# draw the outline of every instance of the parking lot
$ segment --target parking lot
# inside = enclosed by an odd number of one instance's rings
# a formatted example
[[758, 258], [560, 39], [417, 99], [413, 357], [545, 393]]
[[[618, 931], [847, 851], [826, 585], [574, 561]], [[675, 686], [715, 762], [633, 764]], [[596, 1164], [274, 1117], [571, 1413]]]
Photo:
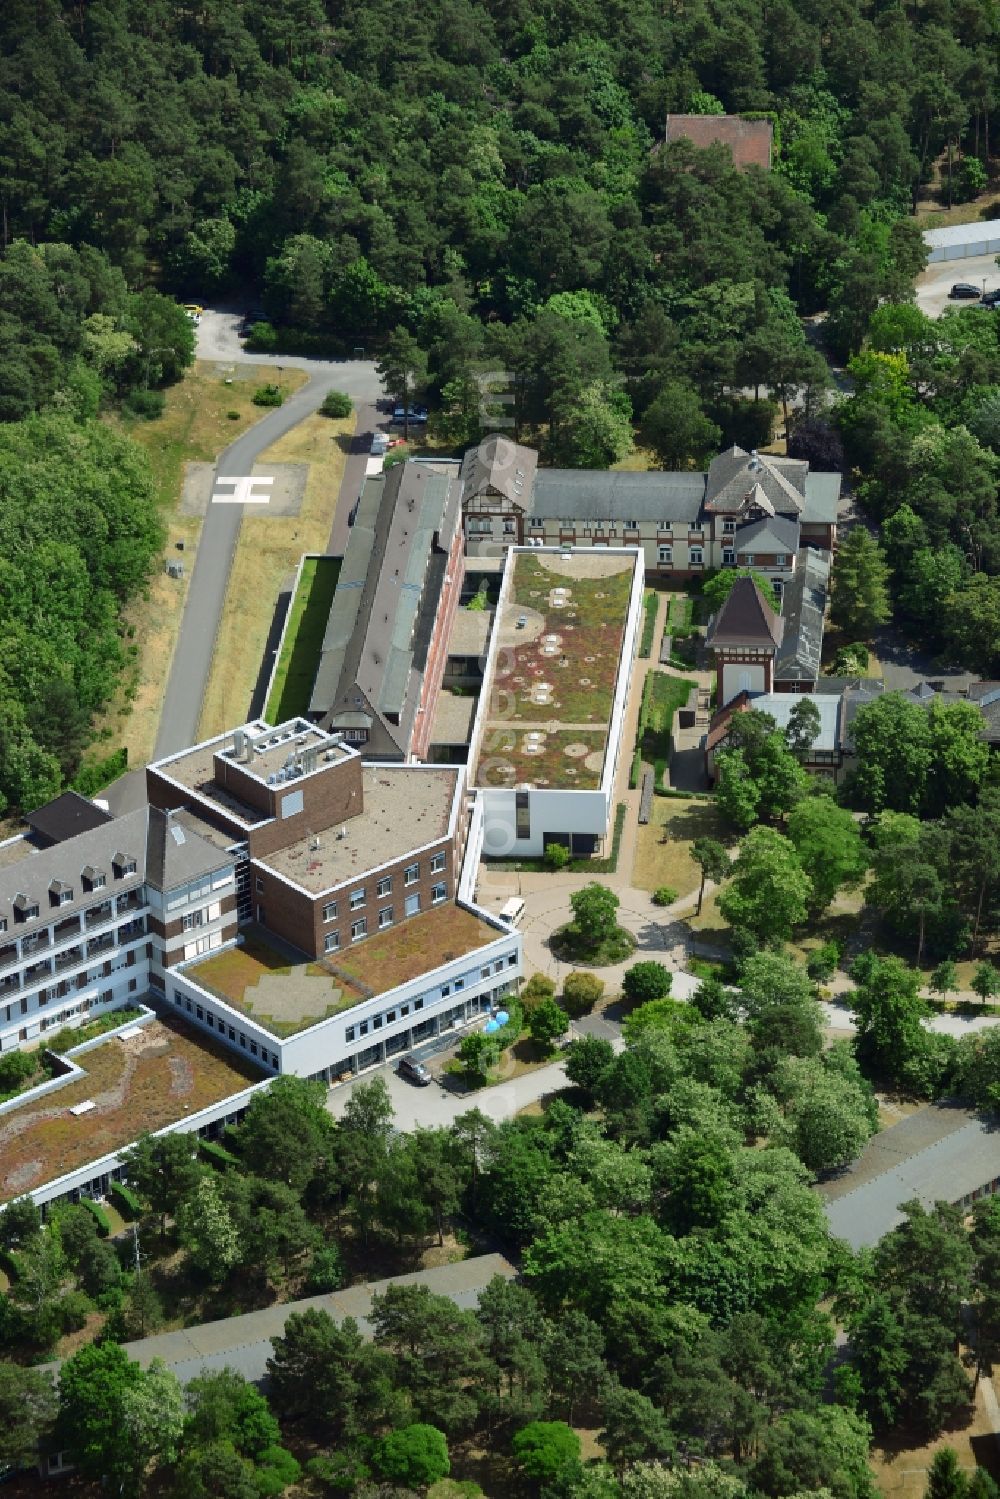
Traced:
[[958, 282], [968, 282], [988, 291], [1000, 288], [1000, 271], [993, 253], [935, 263], [928, 266], [918, 278], [916, 288], [917, 306], [930, 317], [938, 317], [948, 307], [966, 307], [976, 305], [973, 301], [951, 300], [948, 294], [952, 285]]

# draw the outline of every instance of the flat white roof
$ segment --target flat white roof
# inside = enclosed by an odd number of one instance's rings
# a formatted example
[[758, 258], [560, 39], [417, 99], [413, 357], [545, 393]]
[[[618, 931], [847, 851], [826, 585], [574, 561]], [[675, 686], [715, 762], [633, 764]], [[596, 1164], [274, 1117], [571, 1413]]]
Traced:
[[[812, 746], [816, 750], [833, 750], [837, 748], [838, 719], [841, 700], [840, 695], [813, 693], [807, 696], [820, 713], [820, 731]], [[781, 731], [786, 728], [793, 709], [802, 699], [803, 695], [794, 693], [772, 693], [754, 697], [750, 704], [751, 708], [764, 712], [772, 717]]]
[[941, 248], [1000, 237], [1000, 218], [991, 220], [979, 220], [923, 231], [924, 242], [930, 249]]

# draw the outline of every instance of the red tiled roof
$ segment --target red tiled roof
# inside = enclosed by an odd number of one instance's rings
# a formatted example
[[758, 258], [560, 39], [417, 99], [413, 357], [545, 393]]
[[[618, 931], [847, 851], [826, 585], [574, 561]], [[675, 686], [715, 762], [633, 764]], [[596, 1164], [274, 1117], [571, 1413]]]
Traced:
[[719, 142], [731, 151], [735, 167], [744, 168], [755, 165], [767, 170], [771, 167], [773, 126], [770, 120], [748, 120], [738, 115], [708, 115], [668, 114], [666, 120], [666, 138], [668, 142], [681, 138], [688, 139], [700, 150]]
[[705, 747], [707, 753], [713, 749], [728, 736], [731, 721], [736, 713], [745, 711], [750, 707], [751, 701], [750, 692], [744, 690], [715, 713], [711, 721]]

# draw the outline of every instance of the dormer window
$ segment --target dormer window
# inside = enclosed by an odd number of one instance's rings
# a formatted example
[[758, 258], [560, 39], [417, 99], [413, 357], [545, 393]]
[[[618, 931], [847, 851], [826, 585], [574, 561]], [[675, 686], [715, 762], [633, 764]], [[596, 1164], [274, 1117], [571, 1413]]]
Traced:
[[112, 864], [115, 877], [119, 879], [136, 872], [136, 862], [134, 858], [118, 851], [113, 857]]
[[60, 880], [53, 880], [49, 886], [49, 892], [50, 904], [54, 906], [63, 906], [72, 902], [74, 893], [73, 887]]
[[88, 865], [82, 871], [81, 877], [85, 888], [90, 892], [104, 888], [107, 882], [106, 875], [104, 871]]
[[19, 893], [14, 898], [13, 905], [16, 921], [28, 921], [39, 918], [39, 904], [23, 893]]

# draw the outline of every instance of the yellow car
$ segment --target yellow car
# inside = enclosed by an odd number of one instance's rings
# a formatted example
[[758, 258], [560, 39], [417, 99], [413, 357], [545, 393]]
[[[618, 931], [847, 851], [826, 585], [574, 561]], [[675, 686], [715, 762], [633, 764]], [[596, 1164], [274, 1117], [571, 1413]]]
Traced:
[[195, 324], [199, 324], [204, 310], [202, 306], [195, 304], [184, 304], [184, 310]]

